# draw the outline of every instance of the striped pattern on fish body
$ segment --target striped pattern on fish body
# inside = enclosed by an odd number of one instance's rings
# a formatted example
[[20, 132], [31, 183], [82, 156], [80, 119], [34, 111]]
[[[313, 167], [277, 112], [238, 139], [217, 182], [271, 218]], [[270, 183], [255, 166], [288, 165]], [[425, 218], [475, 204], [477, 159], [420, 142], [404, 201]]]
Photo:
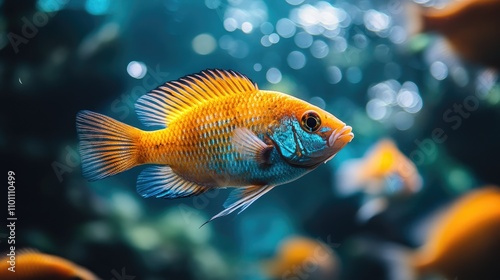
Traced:
[[247, 77], [233, 71], [209, 70], [166, 83], [140, 98], [136, 104], [136, 110], [143, 125], [161, 127], [155, 131], [143, 131], [99, 114], [88, 111], [81, 111], [77, 117], [77, 127], [80, 139], [80, 149], [84, 176], [91, 180], [101, 179], [118, 173], [140, 164], [155, 164], [140, 173], [137, 183], [137, 191], [144, 197], [175, 198], [197, 195], [216, 187], [236, 187], [225, 204], [226, 209], [211, 219], [226, 215], [238, 209], [242, 212], [254, 201], [277, 185], [297, 179], [332, 157], [353, 138], [351, 128], [326, 111], [294, 97], [277, 92], [259, 90]]

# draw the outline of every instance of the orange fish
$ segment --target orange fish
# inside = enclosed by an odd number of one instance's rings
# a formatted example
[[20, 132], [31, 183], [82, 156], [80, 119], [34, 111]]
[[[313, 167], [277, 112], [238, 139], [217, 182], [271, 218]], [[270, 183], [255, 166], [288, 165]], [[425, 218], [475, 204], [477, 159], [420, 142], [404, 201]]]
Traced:
[[280, 245], [276, 256], [271, 260], [264, 263], [264, 271], [271, 279], [304, 279], [327, 280], [338, 279], [339, 275], [340, 266], [338, 258], [332, 248], [328, 247], [328, 245], [320, 241], [305, 237], [292, 237], [283, 241]]
[[422, 186], [422, 180], [415, 165], [401, 152], [393, 141], [389, 139], [382, 139], [366, 152], [362, 159], [356, 159], [345, 162], [337, 172], [337, 187], [341, 193], [349, 194], [361, 188], [368, 194], [377, 195], [387, 193], [405, 195], [414, 193], [420, 190]]
[[498, 28], [500, 25], [500, 0], [464, 0], [454, 2], [442, 9], [428, 9], [419, 13], [420, 15], [416, 20], [416, 29], [422, 32], [435, 32], [439, 33], [445, 37], [455, 51], [463, 58], [470, 61], [500, 69], [500, 38]]
[[414, 264], [419, 273], [439, 272], [449, 279], [474, 279], [489, 280], [500, 279], [500, 189], [494, 186], [490, 186], [472, 191], [461, 198], [450, 207], [437, 221], [429, 234], [425, 243], [417, 252], [414, 259]]
[[236, 187], [225, 203], [225, 209], [211, 219], [226, 215], [236, 210], [243, 211], [253, 202], [276, 186], [295, 180], [329, 160], [353, 138], [352, 128], [329, 113], [306, 102], [283, 93], [261, 90], [245, 76], [234, 71], [208, 70], [197, 74], [186, 76], [176, 81], [168, 82], [138, 99], [136, 109], [139, 119], [147, 126], [155, 126], [161, 129], [153, 131], [143, 131], [94, 112], [82, 111], [77, 114], [77, 128], [80, 140], [83, 174], [90, 180], [98, 180], [142, 164], [154, 164], [141, 172], [137, 181], [137, 192], [144, 197], [175, 198], [198, 195], [215, 188]]
[[83, 280], [95, 280], [100, 279], [86, 269], [60, 257], [41, 253], [34, 250], [22, 250], [15, 255], [15, 261], [14, 266], [11, 266], [11, 259], [9, 256], [5, 257], [0, 260], [0, 279], [5, 280], [30, 280], [34, 279], [41, 280], [72, 280], [76, 279]]

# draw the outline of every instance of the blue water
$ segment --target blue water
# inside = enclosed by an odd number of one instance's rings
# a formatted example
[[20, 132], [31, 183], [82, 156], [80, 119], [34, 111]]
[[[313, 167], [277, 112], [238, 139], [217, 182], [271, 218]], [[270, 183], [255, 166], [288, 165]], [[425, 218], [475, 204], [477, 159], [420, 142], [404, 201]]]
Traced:
[[[498, 164], [500, 132], [498, 128], [500, 94], [496, 73], [482, 66], [463, 61], [447, 47], [444, 38], [438, 34], [409, 35], [404, 3], [399, 1], [229, 0], [154, 0], [150, 1], [70, 0], [0, 1], [1, 12], [0, 23], [0, 89], [3, 108], [0, 120], [0, 147], [4, 169], [16, 171], [18, 226], [16, 230], [16, 248], [32, 248], [67, 258], [86, 267], [104, 279], [115, 279], [122, 272], [140, 279], [268, 279], [260, 265], [274, 255], [280, 242], [291, 236], [302, 235], [339, 244], [335, 249], [342, 263], [339, 279], [398, 279], [394, 272], [401, 265], [384, 256], [387, 248], [397, 247], [412, 250], [423, 244], [426, 225], [436, 211], [464, 193], [487, 183], [500, 184]], [[135, 183], [140, 167], [101, 181], [87, 182], [81, 175], [74, 115], [80, 110], [93, 110], [142, 129], [133, 108], [135, 100], [160, 84], [208, 68], [232, 69], [246, 75], [262, 89], [285, 92], [322, 107], [353, 127], [355, 138], [335, 158], [299, 180], [273, 189], [242, 213], [221, 218], [199, 228], [206, 220], [220, 211], [229, 190], [210, 192], [198, 197], [172, 200], [144, 199], [135, 193]], [[367, 222], [357, 223], [356, 214], [369, 195], [361, 189], [347, 196], [340, 195], [335, 184], [336, 172], [345, 161], [361, 157], [381, 138], [392, 138], [402, 152], [414, 163], [423, 179], [423, 188], [418, 192], [394, 200], [394, 188], [380, 194], [390, 202], [388, 208]], [[440, 1], [425, 1], [426, 6], [441, 5]]]

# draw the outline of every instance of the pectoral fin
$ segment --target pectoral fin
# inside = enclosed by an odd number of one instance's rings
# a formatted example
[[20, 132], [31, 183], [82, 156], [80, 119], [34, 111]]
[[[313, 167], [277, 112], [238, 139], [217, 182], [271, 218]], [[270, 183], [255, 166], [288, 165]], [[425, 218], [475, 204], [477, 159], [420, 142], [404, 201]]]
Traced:
[[233, 132], [232, 143], [234, 148], [241, 154], [246, 158], [250, 158], [255, 160], [259, 164], [270, 164], [270, 157], [273, 147], [272, 145], [268, 145], [259, 138], [250, 130], [246, 128], [238, 128]]
[[255, 201], [266, 193], [270, 191], [274, 186], [270, 185], [253, 185], [251, 186], [243, 187], [233, 190], [230, 194], [227, 200], [225, 201], [224, 206], [226, 209], [222, 211], [203, 224], [202, 226], [207, 223], [215, 219], [229, 214], [239, 209], [238, 214], [245, 210], [247, 208]]

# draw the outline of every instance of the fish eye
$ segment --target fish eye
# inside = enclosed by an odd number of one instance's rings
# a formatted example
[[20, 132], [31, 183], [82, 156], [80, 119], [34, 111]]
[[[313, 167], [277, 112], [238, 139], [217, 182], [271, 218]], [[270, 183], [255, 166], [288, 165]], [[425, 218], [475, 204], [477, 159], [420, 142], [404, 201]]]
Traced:
[[310, 132], [316, 132], [319, 128], [321, 125], [321, 120], [319, 116], [316, 112], [312, 111], [306, 111], [303, 115], [301, 119], [301, 126], [305, 131]]

